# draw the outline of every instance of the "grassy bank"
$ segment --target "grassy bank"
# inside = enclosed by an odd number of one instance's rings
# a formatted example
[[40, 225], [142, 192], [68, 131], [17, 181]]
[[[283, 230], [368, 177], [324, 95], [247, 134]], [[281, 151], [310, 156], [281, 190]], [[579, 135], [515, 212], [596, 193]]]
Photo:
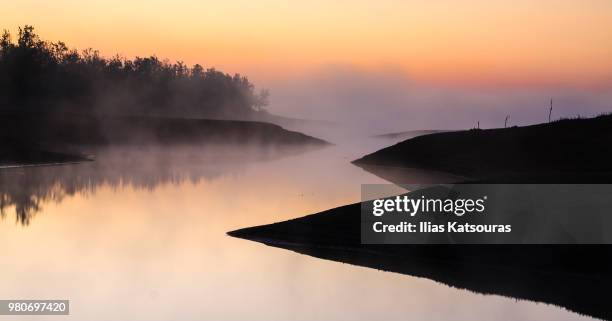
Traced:
[[322, 140], [299, 133], [286, 130], [279, 126], [263, 122], [155, 117], [137, 116], [101, 116], [65, 113], [7, 113], [0, 113], [0, 136], [22, 141], [84, 145], [168, 143], [232, 143], [265, 145], [318, 144], [327, 144]]
[[553, 174], [569, 174], [573, 175], [590, 173], [609, 172], [612, 168], [612, 114], [588, 119], [569, 119], [543, 124], [521, 127], [493, 129], [477, 129], [433, 134], [415, 137], [357, 159], [353, 163], [359, 166], [366, 165], [401, 167], [413, 167], [443, 171], [459, 175], [480, 178], [514, 175]]
[[322, 140], [296, 132], [286, 130], [279, 126], [263, 122], [153, 117], [135, 116], [99, 116], [63, 113], [13, 113], [5, 112], [0, 114], [0, 140], [2, 147], [0, 154], [0, 165], [57, 163], [79, 161], [85, 159], [79, 155], [83, 147], [100, 146], [132, 145], [136, 146], [174, 144], [188, 144], [205, 146], [209, 144], [247, 146], [270, 149], [305, 146], [323, 146], [329, 144]]

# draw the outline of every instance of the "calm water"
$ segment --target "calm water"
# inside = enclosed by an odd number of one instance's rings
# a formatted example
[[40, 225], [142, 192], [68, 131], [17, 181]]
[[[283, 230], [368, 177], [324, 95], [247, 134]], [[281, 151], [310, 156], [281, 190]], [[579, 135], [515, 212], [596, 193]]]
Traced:
[[0, 320], [228, 320], [572, 320], [585, 318], [557, 307], [496, 296], [488, 296], [451, 288], [431, 281], [318, 259], [226, 236], [227, 231], [301, 216], [360, 200], [360, 184], [386, 182], [352, 165], [348, 162], [390, 142], [373, 140], [365, 144], [346, 141], [332, 147], [278, 158], [276, 153], [235, 158], [234, 162], [223, 156], [235, 152], [211, 150], [205, 152], [181, 149], [160, 151], [110, 151], [93, 163], [68, 166], [4, 170], [0, 183], [4, 216], [0, 223], [0, 247], [2, 252], [0, 280], [0, 299], [71, 299], [71, 316], [0, 316]]

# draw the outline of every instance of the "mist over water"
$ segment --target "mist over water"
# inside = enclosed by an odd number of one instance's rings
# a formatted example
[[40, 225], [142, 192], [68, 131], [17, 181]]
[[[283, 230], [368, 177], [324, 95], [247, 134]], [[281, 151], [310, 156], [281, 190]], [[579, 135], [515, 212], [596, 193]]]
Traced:
[[108, 187], [117, 190], [123, 188], [154, 191], [158, 186], [169, 185], [179, 185], [185, 183], [197, 184], [201, 181], [213, 181], [228, 175], [232, 176], [239, 175], [251, 164], [269, 161], [302, 153], [319, 148], [321, 146], [293, 146], [229, 145], [210, 144], [202, 145], [160, 145], [151, 144], [142, 146], [100, 147], [80, 148], [87, 154], [92, 155], [93, 161], [55, 166], [40, 166], [0, 169], [0, 216], [4, 218], [14, 213], [16, 222], [27, 226], [36, 214], [44, 211], [45, 205], [51, 202], [59, 203], [68, 197], [79, 195], [94, 195], [99, 188]]
[[581, 116], [586, 117], [612, 111], [612, 88], [589, 89], [585, 88], [568, 88], [561, 86], [520, 87], [484, 86], [477, 88], [462, 86], [425, 85], [412, 80], [409, 73], [397, 68], [387, 68], [375, 70], [367, 70], [350, 65], [330, 65], [305, 74], [289, 75], [264, 81], [263, 85], [271, 89], [271, 103], [268, 109], [274, 113], [301, 118], [331, 121], [365, 134], [378, 134], [398, 131], [432, 129], [467, 129], [475, 127], [479, 121], [481, 128], [504, 127], [505, 116], [509, 116], [508, 126], [522, 126], [548, 121], [550, 99], [553, 98], [553, 107], [552, 119]]

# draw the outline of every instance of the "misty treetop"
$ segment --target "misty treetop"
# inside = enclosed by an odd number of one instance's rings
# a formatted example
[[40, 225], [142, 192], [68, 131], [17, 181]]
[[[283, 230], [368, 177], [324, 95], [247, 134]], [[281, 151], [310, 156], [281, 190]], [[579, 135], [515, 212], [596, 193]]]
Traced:
[[17, 41], [13, 42], [11, 34], [5, 30], [0, 40], [0, 110], [23, 111], [64, 111], [81, 113], [186, 117], [203, 117], [245, 119], [253, 119], [264, 112], [263, 107], [267, 105], [268, 93], [265, 89], [256, 94], [254, 86], [247, 78], [237, 74], [233, 76], [210, 68], [205, 70], [199, 63], [190, 68], [182, 62], [171, 63], [166, 60], [162, 61], [154, 56], [130, 60], [117, 56], [110, 58], [101, 57], [98, 51], [90, 49], [80, 52], [69, 48], [62, 42], [50, 42], [41, 40], [30, 25], [19, 29]]

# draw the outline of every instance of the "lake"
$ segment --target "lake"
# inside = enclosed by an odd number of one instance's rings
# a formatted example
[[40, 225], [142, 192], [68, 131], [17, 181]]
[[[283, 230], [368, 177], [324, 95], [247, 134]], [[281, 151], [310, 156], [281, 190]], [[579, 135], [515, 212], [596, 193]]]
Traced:
[[[323, 260], [227, 236], [226, 232], [240, 228], [295, 218], [360, 200], [360, 184], [387, 182], [352, 165], [350, 161], [391, 143], [381, 139], [362, 139], [355, 141], [344, 138], [331, 147], [303, 152], [233, 150], [229, 148], [179, 148], [131, 150], [116, 149], [100, 152], [95, 162], [73, 165], [0, 170], [3, 218], [0, 222], [0, 247], [2, 252], [0, 282], [0, 299], [70, 299], [71, 320], [469, 320], [568, 320], [589, 319], [558, 307], [451, 288], [429, 280]], [[19, 316], [19, 320], [58, 320], [63, 317]], [[0, 320], [18, 319], [10, 316], [0, 316]]]

